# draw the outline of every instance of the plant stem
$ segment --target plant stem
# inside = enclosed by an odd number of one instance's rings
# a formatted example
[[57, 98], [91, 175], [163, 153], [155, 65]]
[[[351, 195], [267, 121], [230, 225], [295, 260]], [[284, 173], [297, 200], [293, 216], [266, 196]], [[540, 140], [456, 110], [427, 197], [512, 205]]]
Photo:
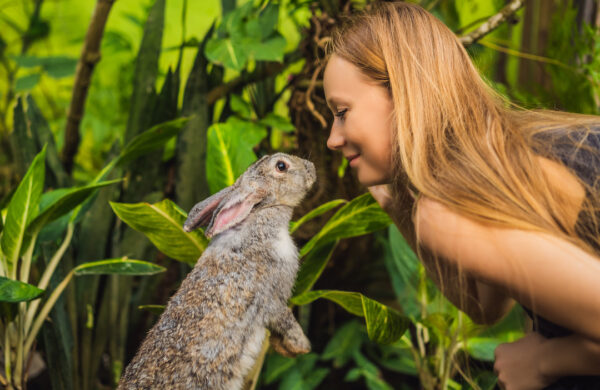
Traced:
[[23, 254], [21, 269], [20, 268], [21, 273], [20, 280], [23, 282], [27, 283], [29, 278], [30, 268], [32, 260], [33, 252], [35, 245], [35, 241], [37, 237], [37, 234], [34, 234], [24, 255]]
[[16, 349], [16, 358], [14, 376], [14, 381], [17, 388], [21, 388], [22, 386], [24, 357], [23, 350], [24, 329], [23, 329], [25, 314], [25, 302], [21, 302], [19, 305], [19, 310], [16, 321], [17, 340]]
[[32, 328], [27, 337], [25, 343], [24, 352], [26, 356], [42, 325], [47, 316], [59, 297], [70, 281], [74, 275], [74, 271], [72, 270], [55, 289], [50, 296], [42, 308], [35, 321], [33, 324]]
[[[62, 258], [72, 239], [74, 227], [74, 223], [72, 221], [68, 226], [66, 235], [61, 245], [53, 256], [45, 269], [38, 285], [38, 288], [45, 290], [49, 283], [50, 279], [54, 272], [59, 262]], [[37, 300], [30, 304], [25, 320], [25, 332], [28, 332], [36, 312], [41, 300]]]
[[5, 335], [4, 350], [5, 354], [4, 358], [5, 362], [5, 369], [6, 379], [9, 384], [9, 387], [12, 381], [11, 366], [10, 351], [11, 353], [10, 332], [10, 328], [12, 323], [8, 323], [5, 330]]

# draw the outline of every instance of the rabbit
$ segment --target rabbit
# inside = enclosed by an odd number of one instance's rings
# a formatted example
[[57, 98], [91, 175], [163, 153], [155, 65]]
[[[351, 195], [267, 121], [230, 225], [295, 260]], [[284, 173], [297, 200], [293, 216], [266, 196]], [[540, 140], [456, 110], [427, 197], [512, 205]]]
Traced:
[[259, 354], [267, 329], [271, 332], [272, 347], [278, 352], [287, 356], [309, 353], [311, 346], [287, 304], [292, 292], [298, 268], [298, 251], [288, 231], [293, 209], [300, 202], [316, 180], [315, 166], [307, 160], [281, 153], [263, 157], [248, 168], [235, 183], [192, 207], [183, 229], [188, 232], [200, 226], [206, 226], [205, 235], [212, 239], [195, 266], [169, 301], [162, 315], [147, 335], [138, 352], [124, 371], [118, 389], [239, 389]]

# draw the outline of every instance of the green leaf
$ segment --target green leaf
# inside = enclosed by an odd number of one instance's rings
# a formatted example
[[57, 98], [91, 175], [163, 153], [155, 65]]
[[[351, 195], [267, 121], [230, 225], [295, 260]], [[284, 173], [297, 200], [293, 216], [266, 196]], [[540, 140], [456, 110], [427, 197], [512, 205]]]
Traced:
[[41, 74], [37, 73], [36, 73], [25, 76], [21, 77], [20, 77], [16, 80], [15, 89], [16, 92], [20, 92], [29, 90], [36, 86], [41, 78]]
[[294, 295], [300, 295], [310, 290], [319, 278], [332, 255], [334, 250], [337, 245], [338, 241], [331, 242], [326, 242], [316, 247], [305, 256], [299, 270], [294, 289]]
[[32, 285], [26, 283], [0, 276], [0, 302], [23, 302], [30, 301], [39, 297], [44, 293], [44, 291]]
[[253, 111], [252, 106], [241, 97], [237, 95], [233, 94], [230, 97], [230, 107], [232, 111], [233, 111], [243, 118], [250, 119]]
[[308, 292], [292, 298], [290, 302], [297, 305], [302, 305], [307, 304], [319, 298], [325, 298], [338, 304], [352, 314], [365, 318], [369, 339], [381, 344], [389, 344], [399, 339], [406, 330], [410, 321], [394, 309], [388, 307], [378, 302], [368, 298], [357, 292], [350, 292], [330, 290], [317, 290]]
[[286, 45], [286, 40], [280, 35], [278, 34], [267, 41], [261, 42], [250, 41], [246, 43], [245, 47], [251, 54], [256, 61], [275, 61], [282, 62]]
[[370, 192], [357, 197], [340, 209], [327, 223], [300, 251], [300, 256], [304, 256], [320, 242], [328, 242], [369, 233], [379, 230], [389, 225], [391, 221], [389, 217], [380, 207], [370, 194]]
[[236, 178], [244, 172], [257, 158], [254, 153], [253, 149], [260, 141], [266, 137], [267, 133], [265, 128], [259, 125], [232, 117], [229, 117], [227, 122], [214, 124], [208, 129], [207, 139], [208, 143], [207, 147], [206, 174], [211, 192], [215, 193], [224, 188], [233, 184]]
[[116, 258], [84, 263], [74, 268], [74, 273], [76, 276], [87, 275], [105, 275], [109, 274], [126, 275], [152, 275], [166, 271], [166, 268], [149, 262], [138, 260], [133, 260], [125, 258]]
[[190, 118], [180, 118], [162, 123], [156, 125], [133, 138], [125, 147], [117, 159], [116, 165], [126, 164], [139, 157], [164, 146], [167, 142], [181, 131]]
[[227, 38], [225, 39], [213, 38], [206, 43], [205, 52], [206, 57], [212, 62], [219, 64], [221, 64], [226, 67], [240, 72], [244, 67], [247, 61], [248, 57], [247, 49], [242, 45]]
[[295, 359], [282, 356], [277, 353], [271, 353], [267, 358], [265, 364], [264, 380], [265, 384], [270, 384], [278, 379], [287, 371], [294, 366], [296, 362]]
[[144, 310], [150, 312], [154, 314], [159, 315], [163, 313], [166, 307], [165, 305], [139, 305], [138, 308], [140, 310]]
[[347, 203], [347, 201], [342, 199], [338, 199], [336, 200], [330, 201], [317, 207], [306, 214], [299, 219], [295, 222], [290, 222], [290, 234], [294, 233], [301, 225], [337, 207], [342, 204]]
[[208, 241], [199, 229], [188, 233], [182, 229], [187, 215], [177, 207], [172, 201], [166, 199], [154, 204], [143, 203], [131, 204], [110, 202], [111, 206], [118, 217], [134, 229], [146, 235], [157, 248], [166, 255], [176, 260], [181, 261], [193, 266], [206, 248]]
[[278, 115], [273, 113], [269, 113], [258, 122], [263, 125], [286, 132], [292, 132], [295, 130], [295, 126], [291, 123], [289, 119]]
[[[113, 180], [89, 185], [77, 188], [61, 189], [49, 192], [42, 196], [42, 208], [38, 216], [29, 224], [28, 228], [32, 233], [36, 233], [40, 231], [42, 227], [62, 216], [66, 214], [89, 198], [97, 189], [120, 182], [122, 180]], [[44, 206], [47, 201], [49, 203]]]
[[348, 322], [338, 329], [326, 346], [321, 356], [321, 359], [326, 360], [333, 360], [334, 367], [338, 368], [344, 366], [354, 353], [359, 350], [363, 340], [363, 332], [361, 328], [361, 324], [355, 320], [353, 320]]
[[9, 264], [15, 265], [21, 253], [28, 223], [37, 215], [38, 211], [39, 201], [43, 190], [45, 171], [45, 146], [40, 153], [35, 157], [23, 179], [17, 188], [8, 206], [3, 233], [0, 242], [1, 248], [6, 257]]

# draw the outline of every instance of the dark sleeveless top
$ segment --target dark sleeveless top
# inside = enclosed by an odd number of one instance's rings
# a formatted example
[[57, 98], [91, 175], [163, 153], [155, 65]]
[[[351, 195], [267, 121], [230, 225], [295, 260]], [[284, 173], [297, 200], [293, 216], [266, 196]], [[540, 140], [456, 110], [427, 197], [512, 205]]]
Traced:
[[[600, 188], [600, 126], [590, 131], [585, 130], [567, 133], [563, 130], [558, 130], [543, 134], [539, 137], [551, 147], [551, 153], [554, 157], [558, 158], [569, 168], [585, 183], [598, 192]], [[561, 378], [556, 382], [546, 388], [546, 390], [600, 390], [600, 376], [575, 376]], [[537, 315], [524, 306], [525, 310], [532, 319], [534, 330], [546, 338], [563, 337], [574, 333]], [[576, 230], [580, 237], [590, 244], [600, 253], [600, 249], [595, 241], [590, 240], [590, 235], [599, 230], [591, 226], [590, 218], [582, 212], [578, 217], [576, 225]], [[586, 201], [595, 202], [587, 188], [586, 190]], [[578, 144], [583, 146], [579, 148], [574, 147]], [[600, 213], [595, 217], [600, 219]]]

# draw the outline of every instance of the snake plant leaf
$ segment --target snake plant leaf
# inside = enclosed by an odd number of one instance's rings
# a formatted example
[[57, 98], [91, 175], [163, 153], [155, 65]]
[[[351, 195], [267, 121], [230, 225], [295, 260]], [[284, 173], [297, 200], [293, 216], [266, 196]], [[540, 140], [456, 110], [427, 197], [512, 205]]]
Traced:
[[124, 258], [117, 258], [113, 259], [108, 259], [84, 263], [74, 268], [74, 273], [76, 276], [87, 275], [105, 275], [109, 274], [126, 275], [152, 275], [166, 271], [166, 268], [149, 262]]
[[215, 193], [224, 188], [233, 184], [238, 176], [242, 174], [257, 158], [253, 150], [254, 147], [267, 136], [267, 132], [264, 127], [254, 123], [238, 119], [234, 117], [230, 117], [227, 122], [214, 124], [208, 129], [207, 139], [208, 139], [207, 153], [206, 174], [211, 192]]
[[317, 217], [335, 208], [342, 204], [347, 203], [347, 201], [343, 199], [335, 199], [337, 200], [330, 201], [321, 205], [314, 209], [309, 212], [296, 221], [290, 223], [290, 233], [294, 233], [301, 225], [307, 222], [312, 219]]
[[370, 233], [384, 228], [390, 224], [391, 220], [387, 214], [381, 209], [369, 192], [355, 198], [340, 209], [336, 213], [326, 224], [300, 251], [301, 256], [305, 255], [316, 246], [317, 243], [328, 242]]
[[131, 140], [125, 147], [117, 159], [115, 165], [122, 165], [128, 163], [137, 158], [150, 152], [158, 149], [164, 146], [167, 142], [181, 131], [190, 118], [184, 117], [158, 124], [138, 135]]
[[201, 255], [208, 244], [208, 241], [199, 229], [188, 233], [183, 230], [183, 225], [186, 219], [187, 215], [170, 200], [166, 199], [155, 204], [143, 203], [130, 204], [110, 202], [111, 206], [116, 215], [132, 228], [146, 235], [155, 246], [166, 255], [176, 260], [181, 261], [193, 266]]
[[310, 290], [313, 286], [320, 276], [331, 257], [338, 241], [330, 241], [317, 246], [306, 255], [300, 267], [294, 288], [294, 295], [300, 295]]
[[302, 305], [307, 304], [319, 298], [324, 298], [336, 303], [352, 314], [365, 318], [369, 338], [374, 341], [381, 344], [390, 344], [398, 340], [407, 329], [409, 324], [409, 320], [394, 309], [384, 305], [359, 293], [333, 290], [317, 290], [311, 291], [292, 298], [290, 302], [297, 305]]
[[19, 281], [0, 276], [0, 302], [23, 302], [30, 301], [39, 297], [44, 293], [44, 290], [40, 289], [35, 286]]
[[45, 146], [41, 152], [37, 154], [15, 192], [8, 206], [2, 237], [0, 241], [1, 248], [9, 264], [15, 265], [21, 253], [28, 223], [37, 215], [38, 211], [39, 201], [43, 190], [45, 173]]

